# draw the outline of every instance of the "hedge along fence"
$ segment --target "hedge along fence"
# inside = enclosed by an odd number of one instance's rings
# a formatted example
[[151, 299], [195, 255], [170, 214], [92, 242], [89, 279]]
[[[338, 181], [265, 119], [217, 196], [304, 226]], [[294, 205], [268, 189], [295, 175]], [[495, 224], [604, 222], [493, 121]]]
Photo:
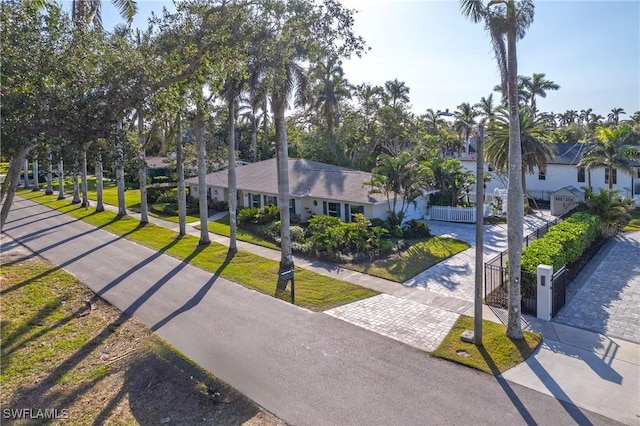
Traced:
[[579, 259], [599, 235], [601, 223], [600, 218], [595, 214], [580, 212], [554, 226], [541, 238], [533, 242], [522, 251], [521, 266], [523, 272], [528, 272], [528, 274], [522, 274], [522, 284], [523, 294], [530, 294], [536, 286], [536, 280], [537, 266], [541, 264], [552, 265], [555, 272], [562, 267]]

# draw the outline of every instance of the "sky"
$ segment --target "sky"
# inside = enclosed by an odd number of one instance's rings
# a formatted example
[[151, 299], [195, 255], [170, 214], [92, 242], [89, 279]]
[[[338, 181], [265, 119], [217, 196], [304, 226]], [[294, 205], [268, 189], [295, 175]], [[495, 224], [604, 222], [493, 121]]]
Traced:
[[[370, 49], [362, 58], [353, 58], [344, 62], [345, 77], [353, 84], [369, 83], [377, 86], [397, 78], [410, 88], [411, 107], [414, 113], [421, 114], [429, 108], [436, 110], [455, 109], [462, 102], [476, 103], [484, 96], [489, 96], [500, 79], [489, 38], [482, 23], [474, 24], [460, 14], [458, 0], [342, 0], [343, 5], [356, 11], [354, 29], [356, 34], [362, 36]], [[623, 108], [627, 117], [640, 109], [640, 0], [563, 1], [546, 0], [535, 2], [535, 18], [524, 38], [518, 42], [518, 74], [530, 76], [534, 73], [546, 73], [546, 78], [560, 85], [560, 90], [548, 92], [547, 98], [537, 99], [538, 110], [557, 113], [572, 109], [578, 111], [589, 108], [606, 117], [612, 108]], [[146, 27], [146, 20], [152, 11], [161, 12], [163, 6], [170, 6], [172, 2], [138, 0], [139, 12], [134, 21], [134, 26]], [[104, 0], [103, 25], [108, 29], [120, 20], [109, 1]]]

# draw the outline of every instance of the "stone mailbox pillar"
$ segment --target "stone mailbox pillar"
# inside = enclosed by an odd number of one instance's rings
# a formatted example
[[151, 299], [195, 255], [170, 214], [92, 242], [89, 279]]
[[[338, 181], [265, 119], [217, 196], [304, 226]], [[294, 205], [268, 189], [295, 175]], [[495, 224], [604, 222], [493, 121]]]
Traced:
[[552, 306], [552, 292], [551, 285], [553, 274], [553, 267], [548, 265], [538, 265], [537, 270], [537, 318], [542, 320], [549, 321], [551, 320]]

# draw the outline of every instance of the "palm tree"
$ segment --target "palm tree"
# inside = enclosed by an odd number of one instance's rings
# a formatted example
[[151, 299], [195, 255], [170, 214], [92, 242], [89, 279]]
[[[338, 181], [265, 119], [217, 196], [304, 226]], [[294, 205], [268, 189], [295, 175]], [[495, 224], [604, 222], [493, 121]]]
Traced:
[[[519, 115], [522, 149], [522, 186], [523, 192], [527, 197], [526, 174], [533, 174], [536, 168], [545, 173], [548, 160], [554, 156], [553, 144], [547, 140], [547, 129], [541, 116], [533, 116], [530, 109], [525, 107], [520, 109]], [[509, 137], [509, 118], [505, 110], [501, 110], [492, 125], [487, 130], [488, 138], [484, 145], [486, 159], [498, 170], [507, 171], [509, 167], [508, 159]]]
[[405, 82], [402, 82], [397, 79], [386, 81], [385, 84], [384, 89], [388, 101], [390, 101], [390, 105], [394, 107], [399, 103], [402, 105], [406, 105], [410, 100], [409, 95], [410, 88], [405, 85]]
[[337, 147], [337, 139], [333, 129], [338, 126], [341, 102], [346, 99], [350, 99], [353, 88], [344, 77], [344, 72], [338, 57], [334, 55], [320, 61], [311, 68], [310, 73], [311, 78], [316, 79], [317, 82], [313, 89], [314, 95], [314, 99], [311, 106], [315, 109], [319, 111], [324, 120], [324, 124], [326, 128], [330, 152], [335, 155]]
[[484, 127], [490, 121], [494, 118], [497, 108], [493, 102], [493, 92], [488, 97], [482, 97], [480, 101], [474, 105], [474, 109], [480, 113], [483, 117], [480, 122]]
[[625, 226], [631, 218], [630, 212], [634, 210], [635, 207], [633, 199], [623, 197], [614, 191], [601, 190], [598, 194], [589, 193], [585, 203], [588, 209], [599, 216], [601, 221], [601, 235], [608, 237], [613, 233]]
[[[290, 229], [290, 195], [288, 169], [288, 148], [285, 112], [288, 106], [289, 99], [294, 96], [296, 105], [301, 106], [306, 104], [306, 95], [308, 82], [306, 72], [299, 62], [304, 59], [304, 53], [296, 49], [291, 50], [286, 37], [280, 35], [275, 40], [274, 50], [268, 72], [270, 72], [271, 108], [274, 118], [275, 126], [278, 185], [278, 203], [280, 207], [281, 237], [281, 258], [279, 268], [279, 274], [293, 269], [294, 264], [292, 253]], [[287, 284], [280, 279], [277, 285]]]
[[550, 90], [557, 90], [561, 87], [552, 81], [545, 79], [546, 75], [545, 73], [533, 73], [532, 77], [523, 80], [524, 86], [529, 94], [530, 106], [534, 114], [537, 112], [536, 103], [536, 96], [546, 98], [546, 92]]
[[614, 125], [618, 125], [619, 121], [619, 116], [623, 114], [626, 114], [623, 108], [613, 108], [609, 114], [608, 115], [608, 119], [609, 123], [613, 123]]
[[427, 109], [426, 113], [423, 115], [423, 119], [425, 120], [427, 128], [428, 133], [432, 135], [438, 135], [438, 130], [444, 123], [443, 119], [442, 119], [440, 114], [432, 109]]
[[534, 6], [532, 0], [517, 1], [513, 0], [491, 0], [486, 6], [482, 0], [461, 0], [461, 12], [475, 23], [483, 22], [490, 36], [501, 77], [502, 94], [508, 99], [509, 115], [509, 183], [507, 201], [509, 206], [508, 215], [508, 242], [510, 271], [509, 276], [509, 298], [508, 307], [507, 336], [514, 339], [522, 339], [520, 307], [521, 291], [520, 284], [521, 272], [520, 268], [523, 234], [523, 220], [524, 202], [522, 188], [522, 157], [519, 125], [516, 41], [524, 36], [534, 17]]
[[587, 108], [589, 109], [584, 109], [580, 111], [579, 116], [579, 123], [582, 124], [583, 122], [588, 125], [591, 121], [592, 113], [593, 109], [591, 108]]
[[406, 151], [396, 156], [381, 153], [376, 160], [376, 166], [372, 171], [372, 179], [368, 184], [372, 187], [369, 193], [381, 193], [386, 197], [389, 209], [388, 222], [393, 226], [401, 224], [408, 208], [423, 192], [431, 173], [429, 169], [423, 165], [416, 162], [414, 157], [410, 152]]
[[605, 167], [608, 184], [608, 190], [613, 191], [613, 173], [615, 169], [619, 169], [628, 174], [633, 175], [634, 169], [631, 165], [631, 160], [640, 158], [640, 145], [637, 140], [632, 139], [633, 132], [629, 126], [625, 124], [618, 127], [614, 127], [598, 126], [595, 130], [595, 139], [583, 157], [578, 166], [585, 166], [588, 170], [601, 167]]
[[463, 142], [465, 150], [466, 150], [469, 139], [472, 130], [471, 126], [475, 125], [475, 118], [479, 115], [477, 111], [467, 102], [463, 102], [462, 104], [458, 105], [457, 109], [453, 114], [459, 119], [455, 121], [454, 126], [459, 133], [464, 135], [464, 139]]
[[[85, 27], [92, 24], [99, 28], [102, 28], [102, 18], [101, 14], [102, 8], [102, 0], [72, 0], [72, 17], [74, 22], [81, 27]], [[133, 21], [133, 17], [137, 11], [137, 0], [112, 0], [112, 4], [117, 8], [122, 18], [129, 24]]]

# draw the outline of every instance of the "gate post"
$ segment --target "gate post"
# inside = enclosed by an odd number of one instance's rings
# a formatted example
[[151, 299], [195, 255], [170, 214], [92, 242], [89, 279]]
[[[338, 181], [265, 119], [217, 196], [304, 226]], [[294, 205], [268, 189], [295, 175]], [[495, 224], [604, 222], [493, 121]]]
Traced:
[[553, 267], [548, 265], [541, 265], [543, 264], [537, 266], [537, 318], [542, 320], [549, 321], [551, 320], [552, 306], [552, 287]]

